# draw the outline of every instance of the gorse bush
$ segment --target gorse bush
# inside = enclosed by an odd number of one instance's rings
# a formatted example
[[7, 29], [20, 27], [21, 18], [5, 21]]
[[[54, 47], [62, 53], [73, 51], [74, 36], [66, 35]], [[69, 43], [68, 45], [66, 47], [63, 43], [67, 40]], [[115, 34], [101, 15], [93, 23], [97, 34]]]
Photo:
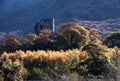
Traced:
[[[66, 74], [70, 72], [70, 69], [75, 67], [80, 62], [84, 61], [87, 57], [88, 56], [86, 52], [81, 52], [77, 49], [73, 51], [69, 50], [65, 52], [63, 51], [39, 51], [41, 50], [35, 51], [29, 51], [25, 52], [21, 51], [18, 51], [14, 53], [6, 53], [2, 54], [0, 58], [2, 62], [3, 61], [6, 59], [11, 62], [16, 62], [16, 65], [22, 65], [23, 63], [24, 69], [25, 67], [28, 71], [28, 75], [27, 72], [25, 76], [29, 75], [28, 76], [28, 78], [31, 79], [42, 79], [41, 75], [42, 76], [48, 74], [50, 78], [51, 77], [58, 77], [62, 74], [66, 73]], [[15, 65], [11, 63], [11, 66], [13, 66]], [[8, 65], [10, 64], [5, 64]], [[36, 73], [37, 72], [39, 73]]]
[[[87, 74], [96, 75], [95, 74], [96, 70], [99, 74], [96, 74], [97, 75], [99, 75], [104, 72], [104, 70], [100, 70], [100, 71], [97, 69], [102, 69], [106, 66], [107, 62], [104, 57], [99, 57], [99, 59], [95, 60], [95, 58], [96, 56], [92, 58], [91, 57], [89, 54], [89, 52], [81, 51], [77, 49], [73, 49], [75, 50], [61, 51], [45, 51], [41, 50], [35, 51], [25, 51], [27, 52], [21, 51], [17, 51], [14, 53], [6, 53], [6, 52], [1, 55], [0, 59], [2, 63], [6, 63], [6, 67], [3, 68], [9, 67], [8, 68], [8, 70], [6, 69], [5, 70], [8, 74], [11, 73], [11, 70], [9, 70], [11, 68], [13, 68], [12, 72], [16, 70], [12, 67], [15, 66], [15, 65], [20, 67], [19, 68], [17, 71], [18, 74], [20, 69], [20, 72], [22, 72], [20, 78], [25, 79], [26, 79], [27, 76], [27, 79], [34, 80], [47, 80], [55, 78], [61, 78], [62, 75], [67, 74], [73, 73], [75, 72], [84, 77], [86, 77], [89, 75]], [[97, 65], [98, 64], [101, 66], [96, 67]], [[103, 52], [103, 53], [107, 54], [107, 52]], [[13, 76], [16, 76], [12, 74], [10, 74]], [[106, 59], [108, 56], [106, 55]], [[97, 68], [93, 70], [93, 68]], [[3, 69], [0, 70], [3, 71]], [[8, 76], [7, 74], [6, 78]], [[97, 53], [99, 52], [94, 52]], [[98, 51], [100, 51], [99, 49]], [[107, 70], [109, 70], [108, 68]], [[1, 76], [3, 76], [2, 74]], [[23, 75], [25, 76], [22, 76]]]

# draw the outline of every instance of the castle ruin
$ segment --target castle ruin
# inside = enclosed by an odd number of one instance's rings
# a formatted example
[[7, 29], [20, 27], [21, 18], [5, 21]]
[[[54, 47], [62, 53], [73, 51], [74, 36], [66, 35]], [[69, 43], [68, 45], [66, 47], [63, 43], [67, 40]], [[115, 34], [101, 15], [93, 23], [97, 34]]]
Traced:
[[39, 34], [41, 30], [45, 29], [52, 30], [54, 33], [55, 31], [55, 20], [53, 19], [40, 19], [40, 20], [36, 22], [36, 24], [34, 28], [35, 33], [38, 34]]

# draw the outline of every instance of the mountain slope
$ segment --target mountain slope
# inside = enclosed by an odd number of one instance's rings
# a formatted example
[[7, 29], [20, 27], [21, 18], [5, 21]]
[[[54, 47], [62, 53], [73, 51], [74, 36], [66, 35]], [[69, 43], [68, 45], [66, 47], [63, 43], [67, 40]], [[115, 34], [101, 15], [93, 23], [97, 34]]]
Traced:
[[19, 29], [25, 30], [24, 29], [28, 31], [32, 29], [36, 21], [41, 18], [55, 18], [56, 20], [56, 24], [60, 24], [60, 23], [68, 21], [85, 20], [97, 20], [97, 21], [101, 20], [114, 19], [120, 17], [120, 1], [118, 0], [82, 0], [50, 0], [14, 0], [1, 0], [0, 7], [0, 12], [1, 10], [0, 17], [0, 31], [11, 31]]

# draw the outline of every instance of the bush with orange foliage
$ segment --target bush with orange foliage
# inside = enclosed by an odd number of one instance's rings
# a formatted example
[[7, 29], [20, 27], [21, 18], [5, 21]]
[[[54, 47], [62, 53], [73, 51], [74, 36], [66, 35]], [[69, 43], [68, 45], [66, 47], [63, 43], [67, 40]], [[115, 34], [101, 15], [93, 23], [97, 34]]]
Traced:
[[[58, 78], [62, 75], [60, 74], [69, 74], [71, 72], [76, 72], [80, 74], [81, 76], [86, 77], [90, 74], [96, 74], [95, 70], [97, 70], [97, 71], [100, 75], [104, 70], [98, 70], [101, 69], [106, 68], [107, 64], [110, 65], [108, 61], [107, 63], [106, 61], [108, 59], [110, 60], [112, 58], [112, 54], [114, 51], [113, 49], [113, 52], [109, 52], [112, 50], [108, 50], [108, 48], [103, 47], [102, 49], [101, 46], [96, 44], [89, 44], [83, 49], [86, 51], [81, 51], [77, 49], [64, 51], [45, 51], [41, 50], [35, 51], [29, 51], [29, 50], [25, 52], [23, 51], [17, 51], [14, 53], [6, 53], [6, 52], [1, 55], [0, 59], [3, 63], [7, 58], [6, 65], [11, 66], [17, 66], [22, 65], [28, 70], [23, 69], [22, 71], [24, 76], [26, 76], [27, 78], [28, 79], [36, 80], [40, 79], [40, 80], [44, 78], [45, 79], [44, 77], [48, 76], [50, 76], [46, 78], [54, 78], [54, 77]], [[109, 67], [107, 70], [106, 72], [110, 71], [109, 70]], [[27, 74], [27, 70], [28, 72], [29, 74]], [[28, 75], [28, 77], [27, 76]]]
[[81, 62], [86, 61], [84, 60], [88, 58], [88, 56], [86, 52], [82, 52], [76, 49], [77, 50], [69, 50], [65, 52], [63, 51], [46, 51], [48, 52], [40, 50], [36, 51], [30, 51], [24, 52], [22, 51], [18, 51], [14, 53], [3, 53], [5, 54], [1, 55], [0, 60], [4, 60], [5, 58], [10, 60], [14, 63], [11, 63], [17, 66], [19, 62], [20, 63], [23, 64], [26, 69], [27, 67], [28, 72], [30, 73], [29, 76], [29, 77], [33, 76], [33, 72], [32, 69], [35, 68], [41, 68], [39, 69], [43, 71], [43, 72], [51, 75], [51, 77], [57, 76], [61, 74], [68, 73], [70, 72], [70, 69], [75, 67], [77, 67], [75, 66]]

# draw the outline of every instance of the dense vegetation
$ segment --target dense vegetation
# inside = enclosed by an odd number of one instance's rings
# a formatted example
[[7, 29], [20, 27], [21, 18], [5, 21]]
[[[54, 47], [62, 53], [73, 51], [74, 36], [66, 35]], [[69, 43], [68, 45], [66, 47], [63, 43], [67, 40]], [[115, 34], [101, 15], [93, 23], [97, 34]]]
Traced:
[[[119, 41], [120, 43], [119, 36], [119, 32], [111, 34], [104, 39], [102, 38], [97, 29], [86, 30], [84, 27], [78, 25], [78, 24], [71, 22], [60, 25], [59, 30], [57, 33], [56, 33], [46, 29], [41, 31], [39, 35], [34, 34], [30, 34], [26, 37], [25, 37], [23, 41], [20, 41], [14, 38], [9, 38], [4, 41], [5, 42], [0, 44], [0, 55], [1, 53], [0, 60], [0, 81], [13, 81], [34, 80], [38, 80], [49, 81], [53, 80], [58, 81], [78, 81], [79, 79], [90, 78], [103, 78], [101, 79], [110, 78], [115, 79], [120, 78], [120, 67], [120, 56]], [[112, 48], [108, 48], [108, 47], [112, 47], [108, 45], [113, 43]]]

